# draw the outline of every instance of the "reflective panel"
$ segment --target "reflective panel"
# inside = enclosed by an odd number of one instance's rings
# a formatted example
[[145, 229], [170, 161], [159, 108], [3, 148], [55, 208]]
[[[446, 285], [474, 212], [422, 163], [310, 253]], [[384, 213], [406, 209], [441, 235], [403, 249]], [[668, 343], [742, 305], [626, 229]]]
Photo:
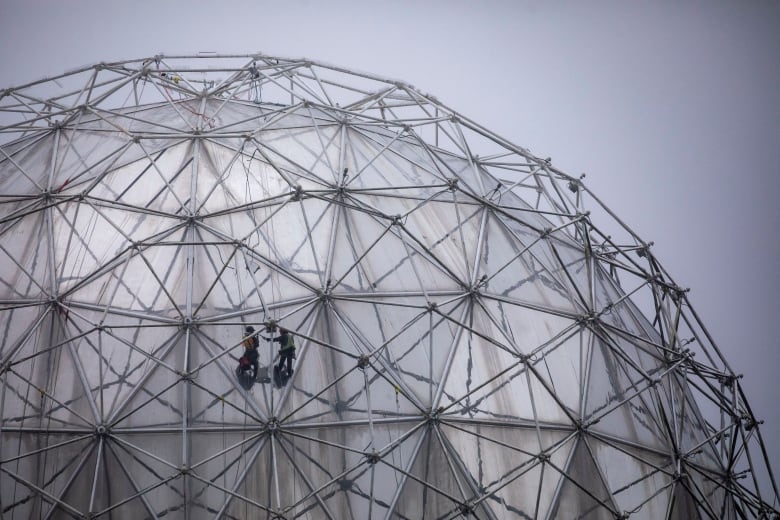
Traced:
[[646, 519], [663, 518], [666, 514], [669, 497], [669, 488], [673, 480], [672, 474], [675, 468], [670, 465], [671, 460], [649, 451], [638, 450], [627, 446], [608, 443], [589, 438], [589, 444], [600, 469], [620, 511], [632, 511], [632, 517]]
[[609, 492], [605, 485], [599, 472], [594, 470], [595, 462], [591, 455], [589, 447], [584, 439], [580, 439], [569, 460], [562, 479], [557, 501], [551, 513], [549, 518], [562, 518], [601, 519], [614, 518], [616, 509], [613, 503]]

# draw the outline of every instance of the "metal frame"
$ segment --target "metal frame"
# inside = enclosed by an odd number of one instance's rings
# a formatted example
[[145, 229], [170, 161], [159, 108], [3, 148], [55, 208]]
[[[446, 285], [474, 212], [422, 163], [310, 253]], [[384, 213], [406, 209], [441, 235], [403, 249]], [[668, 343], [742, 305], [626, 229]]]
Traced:
[[[777, 518], [779, 495], [759, 427], [735, 375], [686, 296], [642, 240], [590, 191], [586, 185], [410, 85], [320, 62], [259, 55], [162, 56], [96, 65], [0, 91], [0, 461], [0, 510], [16, 517], [136, 518], [139, 510], [152, 519], [175, 512], [184, 519], [261, 517], [274, 518], [395, 518], [427, 512], [438, 517], [520, 518], [565, 511], [568, 493], [577, 493], [602, 515], [620, 518], [672, 518], [694, 509], [703, 518]], [[231, 364], [245, 324], [281, 324], [294, 331], [301, 349], [294, 379], [282, 390], [258, 384], [249, 392], [233, 381]], [[598, 449], [628, 458], [642, 477], [621, 483]], [[506, 492], [539, 468], [534, 503], [512, 503]], [[526, 457], [521, 465], [503, 468], [502, 455]], [[569, 407], [563, 388], [573, 385], [577, 403]], [[445, 464], [430, 469], [433, 445]], [[628, 503], [628, 489], [642, 489], [641, 497]]]

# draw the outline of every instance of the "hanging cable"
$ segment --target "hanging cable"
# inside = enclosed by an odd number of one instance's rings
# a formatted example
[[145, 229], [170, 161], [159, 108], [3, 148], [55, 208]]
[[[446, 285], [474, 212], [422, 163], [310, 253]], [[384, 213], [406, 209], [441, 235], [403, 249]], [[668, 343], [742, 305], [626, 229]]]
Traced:
[[[255, 149], [249, 159], [248, 163], [244, 163], [244, 155], [243, 151], [245, 146], [248, 141], [244, 141], [239, 151], [241, 163], [245, 173], [245, 202], [247, 203], [253, 200], [252, 197], [250, 181], [251, 171], [251, 166], [258, 151], [257, 146]], [[253, 210], [248, 208], [247, 210], [257, 237], [258, 244], [260, 243], [261, 237], [260, 231], [257, 227], [257, 222]]]
[[[401, 389], [397, 384], [393, 384], [394, 391], [395, 395], [395, 400], [397, 417], [400, 417], [400, 405], [399, 396]], [[391, 457], [393, 464], [394, 469], [398, 467], [401, 461], [402, 460], [396, 461], [396, 449], [391, 449]], [[399, 478], [398, 471], [394, 471], [394, 475], [396, 482], [396, 487], [400, 487], [400, 482]], [[388, 429], [388, 439], [390, 444], [392, 441], [392, 437], [390, 432]], [[400, 459], [400, 453], [399, 456]]]
[[[177, 74], [165, 71], [159, 72], [159, 61], [157, 64], [157, 68], [160, 77], [163, 81], [161, 83], [167, 98], [170, 103], [175, 104], [170, 90], [167, 85], [168, 82], [172, 82], [176, 85], [178, 85], [182, 78]], [[210, 129], [215, 127], [214, 122], [215, 118], [210, 118], [204, 114], [197, 111], [188, 106], [187, 102], [183, 98], [181, 92], [179, 92], [179, 101], [181, 102], [179, 105], [192, 114], [197, 116], [207, 123]]]
[[[221, 402], [221, 408], [222, 442], [223, 464], [223, 468], [227, 466], [226, 442], [225, 419], [225, 395], [220, 395], [219, 398]], [[227, 488], [227, 483], [226, 479], [227, 471], [222, 471], [223, 479], [223, 488]]]

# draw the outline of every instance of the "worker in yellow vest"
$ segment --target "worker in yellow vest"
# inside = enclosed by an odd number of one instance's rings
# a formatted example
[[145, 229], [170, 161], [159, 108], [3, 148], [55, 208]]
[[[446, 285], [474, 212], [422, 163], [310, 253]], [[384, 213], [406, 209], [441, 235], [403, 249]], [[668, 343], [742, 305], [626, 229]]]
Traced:
[[[293, 335], [286, 329], [280, 327], [279, 331], [280, 335], [273, 338], [265, 338], [271, 341], [280, 343], [280, 348], [279, 352], [280, 360], [276, 369], [284, 379], [289, 379], [293, 373], [292, 363], [295, 358], [295, 347]], [[286, 364], [286, 373], [283, 373], [285, 362]]]

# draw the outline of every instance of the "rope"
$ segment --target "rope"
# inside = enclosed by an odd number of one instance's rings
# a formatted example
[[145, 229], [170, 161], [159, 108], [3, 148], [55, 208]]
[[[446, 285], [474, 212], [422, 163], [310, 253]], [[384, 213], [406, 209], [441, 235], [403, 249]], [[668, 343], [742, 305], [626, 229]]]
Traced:
[[[400, 405], [399, 396], [401, 389], [397, 384], [392, 384], [395, 392], [395, 398], [397, 417], [400, 417]], [[391, 452], [391, 456], [394, 467], [399, 467], [399, 462], [396, 461], [396, 451], [394, 448]], [[400, 486], [400, 482], [398, 472], [394, 470], [394, 475], [396, 482], [397, 487]], [[392, 441], [392, 437], [390, 432], [388, 429], [388, 440], [390, 444]]]
[[[246, 436], [247, 414], [247, 400], [245, 397], [244, 402], [244, 427], [242, 435]], [[235, 484], [238, 480], [240, 472], [239, 472], [241, 464], [239, 460], [239, 462], [236, 466], [236, 475], [234, 479]], [[248, 511], [248, 503], [244, 500], [245, 511], [244, 518], [249, 518]], [[242, 446], [242, 452], [246, 452]]]
[[[220, 395], [219, 398], [221, 402], [221, 413], [222, 435], [222, 441], [223, 463], [224, 468], [227, 464], [227, 455], [225, 451], [226, 447], [225, 419], [224, 417], [225, 409], [225, 402], [224, 395]], [[223, 488], [227, 488], [226, 479], [226, 472], [223, 472]]]
[[[278, 303], [281, 299], [281, 292], [279, 286], [279, 272], [269, 271], [273, 301]], [[267, 223], [269, 230], [268, 236], [272, 240], [276, 239], [275, 226], [275, 218], [271, 218]], [[267, 197], [270, 193], [270, 187], [267, 174], [260, 176], [262, 187]], [[249, 172], [247, 169], [247, 191], [249, 188]], [[259, 150], [255, 149], [250, 160], [250, 164], [255, 155], [255, 153]], [[259, 244], [260, 231], [259, 228], [257, 231]], [[253, 222], [256, 228], [256, 223], [253, 214]], [[274, 247], [275, 254], [277, 250]]]
[[[49, 354], [50, 356], [54, 356], [54, 367], [49, 366], [47, 382], [52, 391], [49, 395], [56, 395], [56, 391], [60, 364], [62, 353], [62, 346]], [[49, 434], [52, 418], [50, 411], [47, 415], [46, 429], [47, 433], [43, 442], [47, 445], [49, 444]], [[41, 414], [43, 414], [45, 409], [45, 399], [47, 392], [45, 388], [39, 388], [41, 399]], [[51, 327], [58, 331], [59, 329], [56, 325], [60, 318], [59, 313], [51, 315]], [[43, 457], [43, 461], [42, 466], [45, 478], [45, 472], [48, 462], [48, 457], [50, 450], [46, 450]], [[76, 364], [76, 359], [72, 361]]]
[[[248, 163], [244, 163], [243, 153], [243, 149], [247, 141], [243, 142], [239, 151], [243, 168], [245, 173], [245, 200], [248, 201], [252, 200], [251, 185], [250, 186], [251, 165], [258, 151], [256, 147], [249, 159]], [[257, 240], [259, 245], [261, 239], [260, 229], [257, 229], [257, 222], [253, 210], [247, 209], [248, 213], [253, 225], [253, 229], [256, 229]]]
[[[168, 100], [173, 104], [175, 104], [171, 93], [166, 83], [169, 74], [171, 74], [170, 79], [174, 84], [178, 85], [182, 78], [175, 74], [167, 73], [165, 71], [159, 72], [159, 63], [157, 63], [157, 69], [161, 78], [164, 78], [161, 84]], [[180, 106], [189, 112], [203, 119], [208, 124], [209, 128], [214, 128], [214, 117], [210, 118], [204, 114], [197, 111], [191, 108], [185, 103], [181, 103]], [[181, 93], [179, 93], [179, 101], [183, 100]]]
[[[33, 406], [30, 399], [30, 395], [34, 387], [31, 381], [28, 381], [26, 392], [23, 399], [24, 405], [22, 411], [22, 417], [27, 418], [27, 413], [28, 405]], [[18, 481], [13, 480], [13, 503], [17, 503], [17, 493], [21, 485]], [[31, 361], [30, 374], [31, 376], [36, 373], [36, 366], [39, 356], [34, 356]], [[21, 453], [24, 436], [18, 435], [17, 453]], [[40, 334], [40, 327], [35, 332], [35, 338], [33, 341], [37, 347]], [[3, 381], [4, 385], [9, 384], [7, 380], [9, 371], [3, 374]], [[17, 459], [15, 471], [18, 472], [21, 459]], [[13, 520], [18, 509], [14, 508], [11, 515], [11, 520]], [[43, 401], [44, 394], [41, 392], [41, 400]], [[42, 410], [43, 402], [41, 402], [41, 414]], [[37, 388], [39, 392], [43, 389]]]
[[[245, 298], [241, 281], [240, 270], [238, 267], [239, 258], [238, 260], [238, 253], [233, 256], [235, 263], [236, 261], [236, 266], [232, 268], [235, 272], [237, 286], [237, 290], [239, 299], [238, 303], [238, 307], [240, 311], [244, 311], [246, 306], [245, 305]], [[242, 326], [244, 323], [244, 315], [242, 312], [241, 316]]]

